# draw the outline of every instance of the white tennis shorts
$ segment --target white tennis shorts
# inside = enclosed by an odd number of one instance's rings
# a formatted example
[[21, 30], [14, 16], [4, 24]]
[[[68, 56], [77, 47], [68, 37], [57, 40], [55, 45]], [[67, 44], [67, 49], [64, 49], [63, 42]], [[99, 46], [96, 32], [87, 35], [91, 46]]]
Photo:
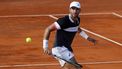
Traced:
[[67, 49], [67, 48], [63, 46], [61, 47], [56, 47], [52, 48], [52, 54], [57, 56], [61, 58], [62, 58], [62, 59], [60, 59], [56, 57], [55, 57], [59, 62], [62, 68], [66, 62], [67, 61], [61, 60], [63, 59], [68, 60], [70, 60], [73, 56], [74, 58], [74, 54]]

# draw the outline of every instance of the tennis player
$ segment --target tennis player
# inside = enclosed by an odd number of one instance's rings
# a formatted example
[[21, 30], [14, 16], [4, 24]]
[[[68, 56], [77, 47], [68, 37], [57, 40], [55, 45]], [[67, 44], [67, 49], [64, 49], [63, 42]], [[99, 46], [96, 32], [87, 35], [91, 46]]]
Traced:
[[[79, 32], [80, 35], [87, 40], [93, 42], [91, 43], [96, 43], [96, 40], [90, 37], [79, 27], [80, 23], [80, 19], [79, 14], [81, 10], [81, 7], [79, 2], [75, 1], [74, 1], [70, 3], [69, 10], [69, 15], [63, 16], [65, 17], [60, 18], [52, 24], [48, 26], [45, 30], [43, 41], [43, 47], [44, 53], [49, 54], [55, 55], [54, 57], [58, 60], [62, 68], [63, 69], [82, 69], [82, 65], [77, 65], [77, 66], [73, 64], [78, 64], [74, 56], [72, 47], [71, 46], [71, 45], [76, 33]], [[48, 47], [48, 42], [50, 35], [52, 31], [56, 31], [56, 33], [54, 45], [51, 52]], [[59, 57], [61, 58], [58, 58]]]

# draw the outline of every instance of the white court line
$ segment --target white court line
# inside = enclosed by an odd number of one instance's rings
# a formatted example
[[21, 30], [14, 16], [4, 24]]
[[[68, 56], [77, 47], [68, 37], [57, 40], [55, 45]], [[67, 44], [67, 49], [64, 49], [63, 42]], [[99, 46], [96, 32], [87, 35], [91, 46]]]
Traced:
[[[99, 37], [108, 41], [116, 44], [120, 46], [122, 46], [122, 44], [118, 42], [108, 38], [98, 34], [93, 32], [81, 27], [81, 29], [87, 32]], [[49, 17], [50, 17], [57, 20], [58, 18], [52, 15], [49, 15]]]
[[118, 17], [122, 18], [122, 15], [121, 15], [117, 13], [113, 12], [112, 14]]
[[21, 64], [9, 65], [0, 65], [0, 68], [11, 67], [30, 67], [43, 66], [55, 66], [60, 64], [56, 63], [48, 63], [46, 64]]
[[113, 13], [111, 12], [105, 12], [101, 13], [82, 13], [79, 15], [109, 15]]
[[[36, 14], [38, 15], [34, 14], [36, 15], [6, 15], [0, 16], [0, 18], [10, 18], [23, 17], [36, 17], [47, 16], [51, 15], [56, 16], [68, 15], [66, 14]], [[101, 13], [83, 13], [79, 15], [103, 15], [103, 14], [107, 15], [108, 14], [109, 15], [114, 13], [111, 12], [105, 12]]]
[[[19, 17], [17, 18], [22, 17], [24, 18], [25, 17], [36, 17], [47, 16], [51, 15], [55, 16], [59, 16], [68, 15], [66, 14], [29, 14], [31, 15], [27, 14], [29, 15], [6, 15], [0, 16], [0, 18], [14, 18]], [[122, 15], [118, 14], [114, 12], [105, 12], [101, 13], [82, 13], [79, 15], [111, 15], [111, 14], [118, 17], [122, 18]]]
[[49, 17], [50, 17], [57, 20], [58, 18], [52, 15], [49, 15]]
[[[60, 64], [56, 63], [49, 63], [45, 64], [47, 63], [43, 64], [44, 63], [40, 64], [22, 64], [8, 65], [0, 65], [0, 68], [7, 68], [20, 67], [31, 67], [44, 66], [56, 66]], [[98, 61], [94, 62], [83, 62], [79, 64], [86, 64], [90, 65], [97, 64], [115, 64], [122, 63], [122, 61], [103, 61], [99, 62], [101, 61], [97, 62]]]
[[24, 17], [36, 17], [45, 16], [49, 16], [46, 14], [39, 14], [41, 15], [37, 14], [38, 15], [34, 14], [36, 15], [6, 15], [0, 16], [0, 18], [11, 18]]
[[81, 29], [87, 32], [99, 37], [104, 39], [108, 41], [116, 44], [120, 46], [122, 46], [122, 44], [118, 42], [108, 38], [101, 35], [95, 33], [86, 29], [81, 27]]

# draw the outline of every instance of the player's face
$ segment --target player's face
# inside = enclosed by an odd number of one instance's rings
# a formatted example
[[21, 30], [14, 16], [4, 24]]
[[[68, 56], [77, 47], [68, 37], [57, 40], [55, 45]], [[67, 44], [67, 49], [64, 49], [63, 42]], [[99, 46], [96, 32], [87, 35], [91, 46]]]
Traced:
[[70, 12], [71, 16], [75, 18], [76, 17], [78, 17], [81, 10], [80, 9], [75, 7], [71, 7], [70, 10]]

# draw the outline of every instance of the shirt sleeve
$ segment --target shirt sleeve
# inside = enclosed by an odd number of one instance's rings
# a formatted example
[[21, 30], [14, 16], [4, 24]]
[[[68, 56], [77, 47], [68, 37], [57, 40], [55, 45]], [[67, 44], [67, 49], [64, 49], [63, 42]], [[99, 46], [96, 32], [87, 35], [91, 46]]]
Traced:
[[65, 18], [59, 18], [56, 22], [60, 27], [60, 29], [64, 29], [67, 25], [66, 24]]
[[55, 25], [57, 29], [61, 29], [60, 25], [56, 22], [54, 22]]

